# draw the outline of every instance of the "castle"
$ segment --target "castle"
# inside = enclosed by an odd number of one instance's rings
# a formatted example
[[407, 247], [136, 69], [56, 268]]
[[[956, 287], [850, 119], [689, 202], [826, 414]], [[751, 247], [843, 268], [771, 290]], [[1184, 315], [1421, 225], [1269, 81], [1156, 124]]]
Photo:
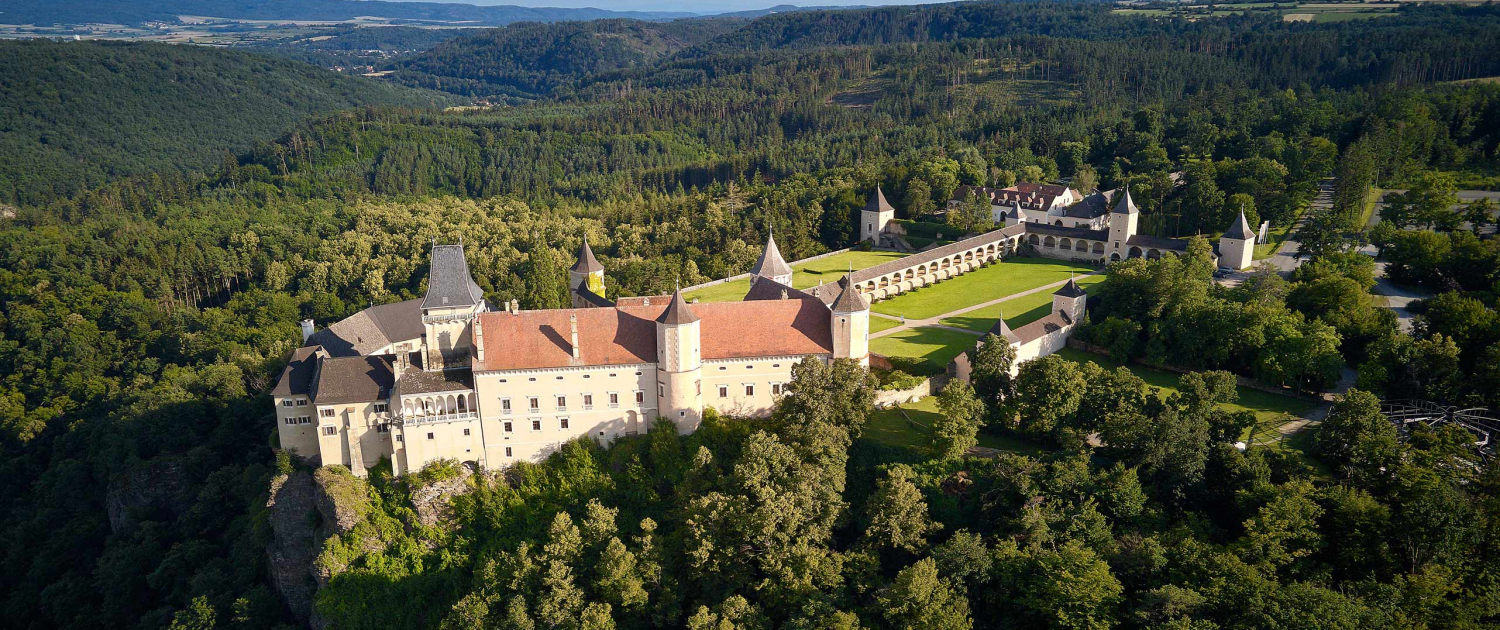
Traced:
[[[751, 287], [741, 302], [690, 304], [680, 293], [609, 300], [602, 266], [585, 240], [569, 273], [571, 309], [521, 310], [515, 301], [492, 309], [470, 274], [462, 245], [433, 245], [427, 291], [422, 298], [368, 308], [319, 331], [311, 320], [302, 321], [304, 346], [294, 351], [273, 392], [281, 447], [324, 464], [342, 464], [358, 475], [388, 457], [396, 474], [418, 471], [434, 460], [449, 459], [489, 468], [544, 457], [566, 441], [585, 436], [604, 442], [645, 431], [658, 417], [670, 420], [682, 434], [696, 429], [706, 407], [737, 416], [769, 414], [798, 361], [848, 359], [869, 365], [870, 302], [953, 277], [1022, 251], [1047, 257], [1094, 262], [1185, 251], [1187, 241], [1143, 236], [1135, 233], [1139, 212], [1126, 190], [1108, 216], [1108, 230], [1020, 221], [990, 232], [850, 273], [838, 283], [798, 290], [772, 236], [750, 273]], [[1053, 314], [1012, 332], [1000, 321], [996, 334], [1018, 347], [1018, 363], [1057, 351], [1082, 319], [1087, 295], [1072, 281], [1054, 295]], [[861, 213], [860, 238], [878, 242], [898, 233], [893, 210], [878, 187]], [[1242, 214], [1217, 245], [1221, 263], [1248, 267], [1255, 238]]]
[[803, 359], [852, 359], [868, 366], [869, 304], [855, 290], [844, 290], [830, 304], [789, 288], [791, 272], [771, 239], [760, 259], [751, 292], [741, 302], [690, 304], [680, 294], [606, 300], [603, 268], [585, 242], [570, 273], [572, 309], [520, 310], [514, 302], [493, 310], [470, 275], [462, 245], [434, 245], [425, 297], [366, 309], [319, 332], [304, 320], [304, 346], [294, 352], [273, 392], [282, 447], [325, 464], [343, 464], [360, 476], [381, 459], [390, 458], [396, 475], [417, 471], [436, 459], [452, 459], [495, 469], [516, 461], [540, 459], [568, 440], [587, 435], [602, 442], [645, 431], [659, 416], [672, 421], [684, 433], [696, 430], [705, 406], [743, 417], [767, 414], [790, 380], [792, 366]]

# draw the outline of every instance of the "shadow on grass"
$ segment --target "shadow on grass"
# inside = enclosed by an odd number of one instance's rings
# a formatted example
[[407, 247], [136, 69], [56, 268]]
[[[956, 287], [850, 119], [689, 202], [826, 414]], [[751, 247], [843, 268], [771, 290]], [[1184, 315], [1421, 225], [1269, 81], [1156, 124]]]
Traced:
[[[943, 324], [961, 327], [980, 332], [987, 332], [995, 323], [997, 318], [993, 317], [977, 316], [971, 314], [951, 317], [941, 320]], [[1013, 329], [1033, 322], [1051, 313], [1052, 304], [1049, 302], [1026, 311], [1008, 316], [1005, 318], [1008, 325]]]

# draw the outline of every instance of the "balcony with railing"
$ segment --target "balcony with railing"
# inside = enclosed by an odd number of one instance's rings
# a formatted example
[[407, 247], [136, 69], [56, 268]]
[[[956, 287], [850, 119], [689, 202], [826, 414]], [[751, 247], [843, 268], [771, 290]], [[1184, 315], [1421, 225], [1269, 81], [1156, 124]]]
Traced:
[[455, 412], [424, 414], [416, 413], [408, 415], [402, 415], [396, 419], [404, 426], [411, 426], [478, 419], [478, 413], [471, 411], [453, 411]]

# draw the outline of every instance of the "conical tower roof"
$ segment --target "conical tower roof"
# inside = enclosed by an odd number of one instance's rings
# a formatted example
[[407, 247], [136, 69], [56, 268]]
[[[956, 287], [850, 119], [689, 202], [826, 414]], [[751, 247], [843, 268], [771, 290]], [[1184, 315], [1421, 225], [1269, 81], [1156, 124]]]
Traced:
[[1256, 237], [1255, 233], [1250, 226], [1243, 210], [1241, 210], [1236, 220], [1222, 236], [1226, 238], [1244, 240], [1254, 240]]
[[656, 321], [668, 325], [679, 325], [692, 323], [700, 320], [683, 297], [680, 288], [674, 292], [672, 299], [663, 313]]
[[766, 278], [792, 275], [793, 272], [789, 265], [785, 262], [774, 240], [774, 234], [770, 234], [766, 245], [759, 259], [751, 270], [751, 274]]
[[877, 187], [870, 197], [863, 211], [868, 212], [894, 212], [894, 208], [890, 205], [883, 194], [881, 188], [877, 183]]
[[583, 273], [591, 273], [605, 270], [603, 266], [596, 258], [591, 249], [586, 234], [583, 243], [578, 255], [578, 259], [575, 264], [571, 267], [571, 271]]
[[1002, 312], [997, 320], [996, 324], [989, 329], [988, 334], [992, 334], [1005, 340], [1012, 343], [1019, 342], [1019, 337], [1015, 335], [1006, 323]]
[[1113, 212], [1123, 214], [1137, 214], [1139, 211], [1130, 194], [1128, 186], [1126, 186], [1121, 197], [1114, 208]]
[[870, 306], [857, 289], [851, 286], [850, 278], [846, 275], [839, 283], [841, 290], [834, 302], [830, 307], [833, 312], [840, 313], [850, 313], [868, 310]]

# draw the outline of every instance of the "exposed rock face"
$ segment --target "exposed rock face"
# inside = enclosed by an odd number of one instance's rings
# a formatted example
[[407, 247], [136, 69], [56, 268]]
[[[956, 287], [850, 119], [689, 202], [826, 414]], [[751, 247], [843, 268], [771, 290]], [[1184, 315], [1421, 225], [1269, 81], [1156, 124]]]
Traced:
[[185, 489], [183, 465], [177, 460], [158, 458], [119, 476], [112, 481], [107, 490], [105, 500], [107, 514], [112, 532], [117, 533], [133, 529], [139, 521], [138, 515], [156, 513], [177, 514], [188, 504], [183, 495]]
[[317, 590], [326, 585], [333, 574], [316, 563], [328, 539], [347, 533], [364, 518], [368, 503], [364, 482], [344, 472], [319, 469], [312, 473], [298, 471], [272, 479], [268, 502], [273, 539], [267, 550], [273, 585], [298, 621], [313, 628], [323, 629], [327, 624], [317, 613], [314, 603]]
[[427, 527], [435, 527], [449, 520], [451, 513], [450, 500], [453, 496], [467, 492], [469, 488], [468, 482], [474, 473], [466, 466], [457, 466], [459, 474], [451, 479], [432, 483], [412, 490], [411, 499], [418, 522]]

